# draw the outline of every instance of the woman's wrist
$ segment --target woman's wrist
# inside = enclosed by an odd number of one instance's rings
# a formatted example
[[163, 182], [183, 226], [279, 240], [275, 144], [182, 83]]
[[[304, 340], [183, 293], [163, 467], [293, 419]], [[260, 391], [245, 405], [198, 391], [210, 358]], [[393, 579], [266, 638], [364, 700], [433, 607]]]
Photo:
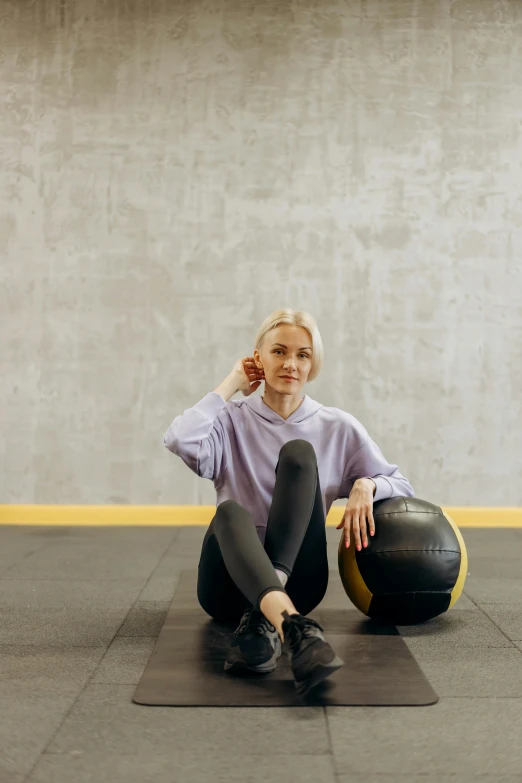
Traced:
[[233, 372], [223, 380], [213, 391], [219, 394], [227, 401], [239, 390], [240, 379], [238, 374]]
[[372, 491], [372, 495], [375, 496], [377, 486], [375, 481], [368, 477], [364, 477], [366, 478], [357, 479], [354, 485], [357, 484], [368, 487]]

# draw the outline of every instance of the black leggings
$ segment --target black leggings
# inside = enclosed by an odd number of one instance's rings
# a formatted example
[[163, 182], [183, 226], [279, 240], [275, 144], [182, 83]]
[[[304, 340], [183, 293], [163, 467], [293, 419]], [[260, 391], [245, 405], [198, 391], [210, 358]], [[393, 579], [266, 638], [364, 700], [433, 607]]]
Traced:
[[[237, 621], [249, 605], [259, 609], [260, 601], [268, 591], [277, 590], [287, 593], [300, 613], [306, 615], [317, 606], [325, 595], [328, 583], [328, 566], [325, 518], [315, 451], [310, 441], [295, 439], [284, 444], [280, 451], [275, 473], [276, 479], [264, 543], [260, 540], [251, 513], [237, 502], [230, 499], [220, 503], [204, 537], [198, 569], [197, 597], [201, 606], [210, 616], [219, 621]], [[287, 574], [289, 578], [284, 589], [275, 571], [275, 567]]]

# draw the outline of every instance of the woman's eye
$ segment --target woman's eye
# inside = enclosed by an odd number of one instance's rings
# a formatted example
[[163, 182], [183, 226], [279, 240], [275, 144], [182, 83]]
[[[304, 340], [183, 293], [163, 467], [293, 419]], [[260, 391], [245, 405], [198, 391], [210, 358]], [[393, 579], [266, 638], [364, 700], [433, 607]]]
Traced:
[[[308, 358], [308, 355], [303, 353], [301, 353], [300, 356], [305, 356], [303, 357]], [[274, 352], [282, 352], [281, 349], [275, 349]]]

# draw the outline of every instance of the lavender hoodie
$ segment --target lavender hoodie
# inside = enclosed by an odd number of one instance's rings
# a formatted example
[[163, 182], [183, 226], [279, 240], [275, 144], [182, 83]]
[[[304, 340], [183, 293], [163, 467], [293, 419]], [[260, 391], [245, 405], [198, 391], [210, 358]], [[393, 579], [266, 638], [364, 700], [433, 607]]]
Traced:
[[209, 392], [200, 401], [173, 420], [164, 436], [164, 446], [179, 457], [198, 476], [212, 480], [217, 492], [216, 506], [227, 499], [233, 498], [251, 513], [259, 536], [263, 543], [276, 477], [275, 471], [281, 447], [289, 440], [304, 439], [312, 444], [316, 454], [325, 518], [334, 500], [348, 497], [357, 478], [370, 477], [376, 482], [376, 492], [373, 501], [399, 496], [414, 497], [414, 492], [408, 480], [398, 471], [398, 466], [388, 462], [363, 425], [352, 415], [338, 408], [325, 406], [305, 394], [301, 405], [285, 420], [265, 403], [260, 395], [252, 395], [243, 399], [227, 401], [216, 392]]

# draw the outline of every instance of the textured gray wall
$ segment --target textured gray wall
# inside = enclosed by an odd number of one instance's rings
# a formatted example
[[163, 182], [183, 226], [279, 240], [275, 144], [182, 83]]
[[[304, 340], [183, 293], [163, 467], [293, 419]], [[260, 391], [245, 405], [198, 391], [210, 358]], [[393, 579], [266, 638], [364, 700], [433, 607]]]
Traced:
[[238, 357], [252, 353], [255, 330], [273, 308], [288, 305], [315, 313], [327, 353], [321, 377], [304, 388], [313, 398], [351, 412], [362, 421], [390, 461], [398, 464], [420, 497], [447, 505], [522, 505], [522, 3], [517, 0], [426, 0], [354, 1], [126, 0], [14, 0], [0, 4], [3, 51], [0, 67], [0, 238], [2, 281], [1, 399], [3, 441], [1, 503], [215, 503], [213, 483], [197, 477], [161, 444], [171, 419], [217, 386]]

